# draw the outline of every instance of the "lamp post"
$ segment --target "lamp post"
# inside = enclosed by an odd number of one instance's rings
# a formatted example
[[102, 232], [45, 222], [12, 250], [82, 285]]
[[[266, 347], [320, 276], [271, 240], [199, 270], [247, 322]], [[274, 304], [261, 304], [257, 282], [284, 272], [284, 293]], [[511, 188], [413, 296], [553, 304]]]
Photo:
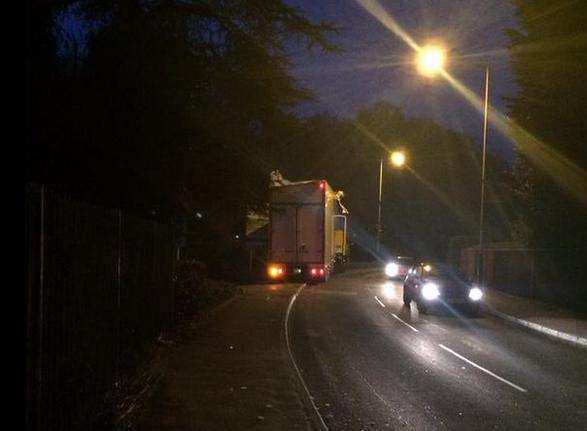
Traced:
[[[484, 216], [485, 194], [486, 170], [487, 139], [488, 131], [488, 115], [489, 93], [489, 66], [485, 66], [485, 73], [484, 115], [483, 130], [483, 139], [482, 154], [480, 204], [479, 225], [479, 252], [477, 258], [476, 273], [477, 283], [482, 284], [484, 280]], [[445, 55], [444, 50], [439, 46], [435, 45], [431, 45], [420, 48], [417, 55], [416, 61], [419, 72], [425, 76], [429, 77], [433, 77], [443, 70], [445, 61]]]
[[376, 229], [376, 250], [379, 255], [380, 249], [380, 239], [382, 230], [381, 221], [381, 215], [382, 193], [382, 188], [383, 166], [383, 157], [380, 158], [379, 177], [379, 182], [378, 205], [378, 215]]
[[[383, 165], [384, 159], [383, 157], [380, 158], [379, 175], [379, 182], [378, 205], [378, 213], [376, 231], [376, 240], [377, 238], [376, 247], [377, 253], [381, 252], [380, 251], [380, 242], [382, 230], [381, 216], [382, 208], [382, 195], [383, 173]], [[397, 168], [401, 168], [405, 165], [406, 159], [406, 154], [402, 151], [397, 150], [389, 153], [389, 160], [392, 165]]]
[[486, 157], [487, 145], [488, 123], [489, 78], [489, 67], [486, 65], [485, 72], [485, 88], [484, 113], [483, 136], [482, 163], [481, 176], [481, 186], [479, 234], [479, 261], [477, 267], [477, 281], [481, 286], [484, 281], [484, 209], [485, 193], [486, 171]]

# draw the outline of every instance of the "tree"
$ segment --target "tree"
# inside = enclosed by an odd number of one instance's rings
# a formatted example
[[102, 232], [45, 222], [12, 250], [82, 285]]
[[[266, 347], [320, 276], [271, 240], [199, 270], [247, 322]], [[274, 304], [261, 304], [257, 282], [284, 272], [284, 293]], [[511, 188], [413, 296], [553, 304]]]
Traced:
[[582, 1], [560, 2], [553, 0], [515, 0], [519, 9], [520, 29], [510, 32], [510, 54], [520, 90], [511, 103], [512, 118], [523, 128], [538, 138], [541, 144], [539, 153], [533, 152], [533, 147], [522, 145], [515, 167], [516, 192], [519, 202], [516, 224], [521, 235], [535, 250], [534, 273], [538, 290], [545, 296], [579, 308], [587, 305], [587, 296], [583, 287], [586, 275], [585, 266], [587, 259], [587, 156], [587, 125], [583, 119], [587, 110], [587, 88], [584, 84], [584, 70], [587, 63], [587, 34], [584, 29], [584, 23], [587, 18], [587, 3]]
[[[510, 50], [513, 66], [520, 91], [511, 102], [512, 116], [517, 123], [545, 143], [552, 156], [569, 159], [584, 176], [587, 169], [587, 123], [583, 120], [587, 109], [587, 88], [584, 84], [587, 59], [587, 34], [583, 28], [587, 15], [587, 2], [561, 2], [554, 0], [515, 0], [519, 9], [520, 29], [510, 31]], [[585, 204], [553, 181], [552, 175], [565, 178], [570, 172], [545, 172], [533, 164], [527, 154], [520, 152], [516, 164], [517, 194], [520, 200], [520, 215], [518, 222], [530, 242], [541, 248], [583, 248], [587, 237], [587, 214]]]
[[[30, 164], [27, 179], [41, 181], [81, 198], [138, 211], [174, 214], [205, 209], [206, 214], [229, 214], [262, 201], [268, 171], [259, 167], [258, 158], [267, 158], [269, 141], [262, 138], [289, 116], [289, 109], [311, 95], [299, 87], [289, 72], [288, 44], [297, 43], [331, 52], [337, 49], [327, 39], [334, 28], [325, 23], [312, 23], [297, 9], [279, 1], [234, 0], [209, 2], [114, 0], [109, 2], [91, 1], [36, 2], [31, 5], [31, 48], [29, 52], [30, 86], [30, 122], [33, 132], [28, 150]], [[82, 42], [85, 55], [79, 56], [80, 50], [71, 50], [59, 35], [73, 32], [65, 23], [73, 21], [86, 36]]]

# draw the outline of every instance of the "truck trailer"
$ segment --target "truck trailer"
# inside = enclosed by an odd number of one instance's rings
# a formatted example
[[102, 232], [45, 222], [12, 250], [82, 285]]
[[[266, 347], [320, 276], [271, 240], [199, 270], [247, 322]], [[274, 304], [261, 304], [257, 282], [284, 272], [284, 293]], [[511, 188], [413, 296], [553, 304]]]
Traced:
[[295, 278], [313, 282], [326, 281], [335, 266], [344, 262], [348, 256], [347, 231], [347, 218], [348, 212], [341, 202], [344, 193], [334, 191], [324, 179], [295, 182], [274, 182], [270, 188], [269, 209], [269, 223], [267, 273], [269, 278], [275, 281]]

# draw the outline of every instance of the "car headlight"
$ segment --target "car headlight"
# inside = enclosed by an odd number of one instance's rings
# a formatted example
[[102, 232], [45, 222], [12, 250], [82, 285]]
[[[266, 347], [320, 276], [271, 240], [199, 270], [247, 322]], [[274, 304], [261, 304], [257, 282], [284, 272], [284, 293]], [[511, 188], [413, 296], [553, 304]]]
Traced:
[[397, 276], [399, 272], [399, 268], [398, 264], [394, 263], [388, 263], [385, 268], [385, 272], [387, 276], [392, 277], [393, 277]]
[[476, 287], [472, 287], [469, 291], [469, 298], [473, 301], [478, 301], [482, 298], [483, 294], [482, 290], [480, 288]]
[[427, 300], [433, 300], [439, 297], [440, 293], [438, 287], [435, 283], [429, 282], [422, 287], [422, 296]]

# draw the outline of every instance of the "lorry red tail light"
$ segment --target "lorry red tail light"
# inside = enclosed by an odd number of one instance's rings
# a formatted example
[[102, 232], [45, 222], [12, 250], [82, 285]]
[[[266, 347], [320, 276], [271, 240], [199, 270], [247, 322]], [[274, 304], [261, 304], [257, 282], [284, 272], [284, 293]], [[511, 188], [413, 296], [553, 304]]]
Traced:
[[310, 269], [310, 272], [311, 276], [315, 277], [320, 276], [324, 276], [325, 272], [324, 268], [320, 266], [315, 266]]
[[325, 187], [325, 183], [324, 181], [320, 181], [319, 186], [319, 188], [323, 190]]
[[279, 278], [284, 276], [286, 271], [285, 270], [285, 265], [281, 264], [269, 264], [267, 270], [269, 277], [274, 278]]

